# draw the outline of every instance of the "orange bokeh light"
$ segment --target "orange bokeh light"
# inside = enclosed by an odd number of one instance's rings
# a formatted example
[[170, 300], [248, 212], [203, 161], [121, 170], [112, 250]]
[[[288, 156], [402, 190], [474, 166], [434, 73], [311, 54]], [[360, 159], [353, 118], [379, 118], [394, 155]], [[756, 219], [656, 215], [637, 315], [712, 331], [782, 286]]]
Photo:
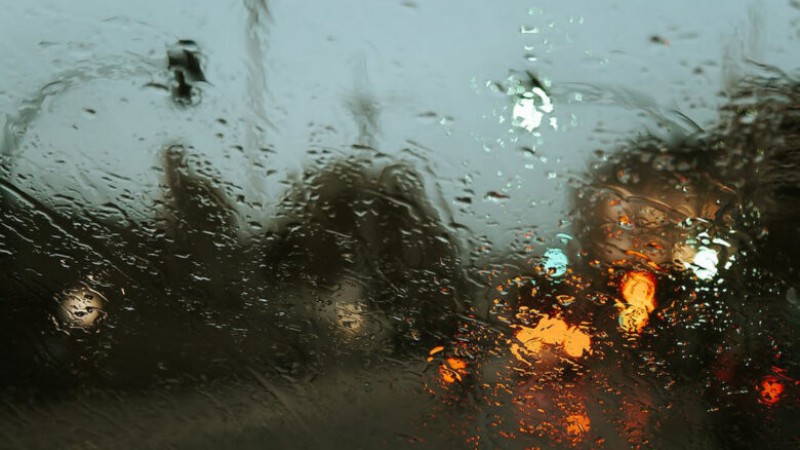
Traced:
[[656, 305], [655, 295], [656, 289], [656, 281], [652, 273], [645, 271], [630, 271], [623, 276], [620, 285], [620, 293], [624, 302], [616, 302], [620, 311], [619, 316], [619, 323], [621, 328], [628, 332], [632, 332], [641, 333], [649, 321], [649, 314], [655, 309]]
[[441, 378], [445, 383], [450, 384], [457, 382], [461, 382], [467, 374], [467, 363], [461, 359], [453, 357], [448, 357], [439, 367], [439, 371]]
[[571, 414], [566, 419], [566, 431], [569, 436], [574, 439], [576, 438], [580, 438], [586, 433], [590, 431], [590, 418], [585, 414]]
[[542, 356], [545, 346], [560, 348], [568, 356], [576, 358], [580, 357], [585, 353], [591, 353], [591, 336], [579, 328], [570, 326], [562, 319], [554, 317], [544, 316], [534, 328], [518, 325], [515, 335], [516, 341], [511, 346], [511, 352], [519, 361], [530, 362], [531, 358], [538, 359]]
[[620, 286], [620, 292], [627, 305], [645, 308], [648, 313], [652, 312], [656, 308], [655, 295], [656, 283], [655, 278], [650, 272], [644, 271], [632, 271], [625, 274], [622, 279]]
[[777, 377], [773, 375], [767, 375], [761, 380], [756, 388], [759, 394], [759, 402], [768, 405], [774, 405], [781, 399], [785, 388], [783, 382]]

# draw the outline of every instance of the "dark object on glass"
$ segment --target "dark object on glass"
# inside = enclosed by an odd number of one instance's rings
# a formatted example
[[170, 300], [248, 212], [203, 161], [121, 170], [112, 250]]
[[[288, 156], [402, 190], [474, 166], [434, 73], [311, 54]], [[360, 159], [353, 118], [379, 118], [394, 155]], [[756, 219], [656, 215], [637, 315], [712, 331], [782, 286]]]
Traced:
[[198, 104], [200, 100], [200, 89], [197, 84], [208, 82], [202, 69], [202, 56], [199, 47], [196, 42], [189, 40], [179, 40], [177, 43], [169, 47], [167, 52], [168, 60], [168, 69], [172, 72], [174, 79], [171, 84], [171, 91], [173, 100], [177, 103], [185, 106]]

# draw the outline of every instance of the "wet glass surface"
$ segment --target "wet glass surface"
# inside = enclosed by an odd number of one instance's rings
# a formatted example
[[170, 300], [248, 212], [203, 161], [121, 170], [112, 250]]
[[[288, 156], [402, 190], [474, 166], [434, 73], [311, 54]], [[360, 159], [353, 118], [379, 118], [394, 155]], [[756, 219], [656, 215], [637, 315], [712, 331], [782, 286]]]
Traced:
[[794, 0], [766, 2], [569, 3], [287, 1], [258, 0], [175, 2], [39, 1], [6, 3], [1, 17], [0, 264], [0, 448], [136, 448], [703, 449], [800, 448], [800, 243], [800, 52], [800, 3]]

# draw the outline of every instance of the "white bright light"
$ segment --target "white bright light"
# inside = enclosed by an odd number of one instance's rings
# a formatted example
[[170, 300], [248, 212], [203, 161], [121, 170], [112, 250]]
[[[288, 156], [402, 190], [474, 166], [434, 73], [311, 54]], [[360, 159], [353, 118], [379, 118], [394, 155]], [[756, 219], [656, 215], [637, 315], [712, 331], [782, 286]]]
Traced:
[[567, 271], [568, 261], [567, 255], [562, 250], [555, 248], [551, 248], [546, 251], [543, 256], [543, 266], [553, 278], [562, 277]]
[[529, 92], [525, 92], [522, 97], [515, 104], [512, 111], [513, 123], [517, 126], [525, 129], [530, 132], [538, 128], [541, 124], [545, 114], [553, 112], [554, 108], [553, 103], [545, 91], [538, 87], [533, 89]]
[[711, 248], [701, 247], [694, 256], [692, 263], [683, 263], [686, 267], [694, 271], [695, 275], [702, 280], [708, 280], [714, 277], [718, 271], [717, 267], [719, 263], [719, 258], [717, 252]]

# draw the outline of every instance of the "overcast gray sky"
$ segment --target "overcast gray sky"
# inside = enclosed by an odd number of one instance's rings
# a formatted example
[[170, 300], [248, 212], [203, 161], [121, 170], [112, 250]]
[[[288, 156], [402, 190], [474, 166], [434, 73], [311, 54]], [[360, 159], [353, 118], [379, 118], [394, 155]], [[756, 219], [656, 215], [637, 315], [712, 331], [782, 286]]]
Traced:
[[[372, 140], [383, 151], [412, 159], [426, 167], [459, 221], [501, 243], [513, 236], [513, 228], [538, 226], [543, 237], [553, 234], [565, 207], [567, 179], [585, 168], [586, 161], [597, 148], [612, 149], [615, 142], [653, 123], [652, 117], [642, 117], [641, 107], [664, 114], [677, 109], [702, 125], [712, 123], [725, 83], [748, 70], [744, 61], [749, 58], [791, 71], [800, 67], [800, 7], [790, 1], [514, 1], [310, 1], [266, 0], [270, 16], [254, 20], [244, 1], [198, 0], [190, 3], [149, 0], [130, 2], [37, 0], [26, 2], [2, 0], [0, 20], [0, 121], [19, 119], [19, 110], [49, 84], [44, 101], [19, 144], [14, 169], [39, 196], [57, 202], [61, 193], [92, 207], [111, 201], [136, 216], [156, 194], [158, 153], [167, 144], [179, 142], [189, 145], [257, 206], [243, 211], [257, 221], [269, 220], [269, 205], [283, 189], [282, 180], [314, 157], [306, 152], [322, 148], [345, 149], [360, 139], [353, 99], [367, 99], [379, 108], [378, 131]], [[179, 38], [197, 40], [205, 56], [208, 81], [200, 106], [182, 109], [174, 106], [165, 92], [141, 87], [149, 81], [168, 82], [163, 65], [167, 47]], [[547, 82], [553, 108], [534, 131], [513, 125], [513, 99], [490, 86], [528, 69]], [[466, 186], [475, 191], [473, 204], [463, 211], [454, 200]], [[490, 190], [508, 195], [507, 201], [484, 200]], [[536, 148], [536, 155], [518, 150], [521, 146]], [[257, 147], [269, 147], [274, 153], [251, 151]]]

